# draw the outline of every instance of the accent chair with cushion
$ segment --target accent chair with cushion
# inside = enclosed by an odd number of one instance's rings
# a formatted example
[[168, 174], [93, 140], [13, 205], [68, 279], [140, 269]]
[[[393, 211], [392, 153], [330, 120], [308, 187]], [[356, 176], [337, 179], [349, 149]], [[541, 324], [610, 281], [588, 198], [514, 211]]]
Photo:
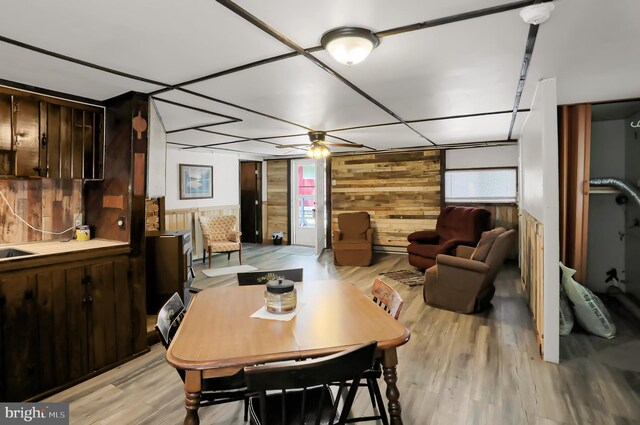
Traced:
[[409, 264], [424, 270], [435, 265], [437, 255], [442, 254], [452, 254], [458, 245], [476, 246], [483, 232], [490, 229], [491, 214], [488, 210], [480, 208], [450, 206], [443, 209], [438, 218], [435, 230], [428, 230], [411, 233], [408, 237], [409, 244], [407, 248]]
[[203, 264], [205, 260], [204, 256], [208, 251], [209, 263], [209, 268], [211, 268], [211, 254], [215, 252], [227, 252], [229, 260], [231, 252], [239, 251], [239, 263], [242, 264], [242, 246], [240, 238], [241, 232], [233, 230], [237, 221], [237, 217], [233, 215], [212, 217], [206, 216], [199, 216], [199, 220], [202, 232], [204, 244], [205, 254], [203, 254]]
[[510, 249], [515, 241], [516, 231], [497, 228], [490, 231], [484, 232], [479, 242], [475, 248], [464, 246], [457, 247], [455, 256], [441, 254], [436, 257], [436, 265], [428, 269], [425, 274], [423, 293], [425, 303], [431, 306], [461, 313], [472, 313], [480, 311], [488, 307], [495, 292], [494, 282]]
[[366, 212], [357, 212], [355, 213], [344, 213], [338, 215], [338, 224], [339, 230], [334, 230], [333, 235], [334, 264], [340, 266], [367, 266], [371, 265], [372, 259], [372, 239], [373, 231], [370, 224], [370, 215]]

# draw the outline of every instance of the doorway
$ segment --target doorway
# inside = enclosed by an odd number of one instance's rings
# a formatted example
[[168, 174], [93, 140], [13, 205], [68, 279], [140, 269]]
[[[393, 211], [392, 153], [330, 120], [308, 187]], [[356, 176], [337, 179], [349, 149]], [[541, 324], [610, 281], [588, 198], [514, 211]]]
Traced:
[[251, 243], [262, 243], [262, 231], [261, 226], [262, 220], [261, 215], [261, 193], [262, 189], [261, 184], [262, 163], [253, 161], [240, 162], [240, 219], [241, 241]]
[[316, 165], [316, 161], [312, 159], [300, 159], [292, 161], [291, 185], [292, 193], [291, 219], [292, 241], [293, 245], [316, 246], [316, 198], [317, 192]]

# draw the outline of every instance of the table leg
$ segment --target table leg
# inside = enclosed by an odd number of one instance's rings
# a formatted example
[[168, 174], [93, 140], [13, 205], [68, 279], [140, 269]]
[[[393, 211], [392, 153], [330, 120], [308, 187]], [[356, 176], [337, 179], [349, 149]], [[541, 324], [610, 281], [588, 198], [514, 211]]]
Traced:
[[201, 396], [201, 371], [195, 370], [187, 370], [185, 378], [185, 403], [186, 415], [184, 421], [184, 425], [199, 425], [200, 421], [199, 422], [198, 410], [200, 406]]
[[391, 425], [402, 425], [403, 423], [401, 416], [401, 406], [399, 400], [400, 394], [396, 384], [397, 382], [397, 372], [396, 367], [398, 363], [396, 350], [394, 349], [384, 350], [382, 360], [384, 381], [387, 385], [386, 396], [388, 400], [388, 409]]

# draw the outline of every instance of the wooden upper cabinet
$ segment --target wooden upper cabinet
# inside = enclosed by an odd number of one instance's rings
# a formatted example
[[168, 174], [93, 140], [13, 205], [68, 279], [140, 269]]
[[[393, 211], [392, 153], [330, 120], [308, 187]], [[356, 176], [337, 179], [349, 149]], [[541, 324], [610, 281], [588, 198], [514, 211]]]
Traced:
[[41, 177], [94, 180], [103, 178], [103, 160], [104, 145], [103, 124], [104, 110], [100, 108], [23, 92], [11, 89], [0, 89], [0, 176], [33, 177]]

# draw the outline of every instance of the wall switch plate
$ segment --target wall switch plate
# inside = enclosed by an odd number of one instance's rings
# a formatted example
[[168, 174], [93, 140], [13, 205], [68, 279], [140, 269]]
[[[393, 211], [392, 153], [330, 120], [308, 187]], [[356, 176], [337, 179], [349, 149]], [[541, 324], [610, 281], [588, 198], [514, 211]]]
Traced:
[[116, 225], [117, 223], [118, 227], [122, 230], [125, 230], [126, 228], [126, 217], [124, 216], [119, 216]]

